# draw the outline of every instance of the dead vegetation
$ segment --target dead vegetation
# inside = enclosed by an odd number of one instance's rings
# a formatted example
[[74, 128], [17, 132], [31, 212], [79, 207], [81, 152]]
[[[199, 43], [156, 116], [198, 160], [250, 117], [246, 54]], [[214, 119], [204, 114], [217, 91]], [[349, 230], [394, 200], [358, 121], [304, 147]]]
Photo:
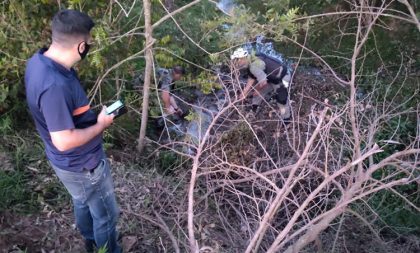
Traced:
[[[328, 252], [415, 252], [419, 249], [418, 238], [403, 237], [391, 241], [389, 236], [379, 233], [375, 225], [355, 213], [349, 205], [380, 189], [391, 190], [396, 184], [411, 184], [418, 180], [416, 154], [410, 146], [378, 163], [374, 158], [375, 154], [393, 143], [372, 143], [364, 148], [360, 159], [354, 159], [350, 149], [346, 148], [353, 143], [350, 133], [347, 105], [333, 104], [341, 94], [341, 86], [324, 72], [321, 79], [314, 79], [298, 69], [296, 73], [292, 90], [293, 122], [286, 126], [276, 115], [274, 102], [266, 104], [252, 121], [245, 117], [246, 112], [239, 102], [220, 114], [208, 131], [212, 133], [190, 161], [191, 154], [179, 155], [174, 161], [178, 165], [166, 176], [156, 172], [155, 168], [161, 166], [161, 155], [168, 146], [157, 149], [147, 161], [142, 158], [128, 160], [126, 155], [111, 154], [116, 190], [121, 208], [120, 230], [123, 236], [123, 244], [127, 252], [189, 252], [187, 237], [189, 193], [188, 182], [192, 174], [186, 168], [197, 166], [193, 195], [193, 231], [200, 252], [244, 252], [260, 227], [266, 225], [256, 242], [259, 246], [259, 252], [266, 252], [283, 230], [288, 232], [280, 242], [284, 248], [297, 247], [303, 242], [315, 242], [294, 252], [311, 252], [323, 250]], [[21, 216], [5, 214], [1, 223], [0, 245], [4, 252], [16, 252], [27, 247], [28, 252], [78, 252], [82, 244], [81, 239], [73, 225], [71, 207], [67, 200], [59, 210], [47, 205], [39, 215]], [[361, 131], [366, 139], [372, 130], [378, 131], [384, 122], [403, 113], [417, 113], [413, 111], [391, 113], [382, 111], [385, 104], [374, 104], [372, 99], [376, 96], [372, 94], [357, 102], [359, 107], [370, 107], [360, 112]], [[391, 173], [379, 178], [370, 176], [377, 170], [386, 166]], [[126, 168], [136, 160], [142, 168]], [[358, 170], [358, 164], [362, 164], [362, 171]], [[418, 145], [413, 137], [413, 145]], [[267, 222], [261, 223], [266, 216]]]

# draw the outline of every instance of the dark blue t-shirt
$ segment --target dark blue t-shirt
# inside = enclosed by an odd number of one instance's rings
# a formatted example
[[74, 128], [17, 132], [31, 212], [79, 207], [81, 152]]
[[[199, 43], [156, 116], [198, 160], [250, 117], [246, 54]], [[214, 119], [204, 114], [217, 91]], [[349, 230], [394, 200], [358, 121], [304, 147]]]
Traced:
[[78, 172], [95, 168], [104, 156], [102, 145], [102, 135], [98, 135], [87, 143], [83, 145], [64, 152], [58, 150], [52, 142], [50, 132], [53, 132], [72, 129], [82, 129], [96, 124], [97, 116], [90, 108], [88, 99], [82, 87], [74, 69], [69, 70], [42, 54], [47, 50], [41, 49], [28, 60], [25, 75], [25, 80], [26, 94], [28, 105], [38, 131], [45, 145], [46, 155], [52, 164], [61, 169]]

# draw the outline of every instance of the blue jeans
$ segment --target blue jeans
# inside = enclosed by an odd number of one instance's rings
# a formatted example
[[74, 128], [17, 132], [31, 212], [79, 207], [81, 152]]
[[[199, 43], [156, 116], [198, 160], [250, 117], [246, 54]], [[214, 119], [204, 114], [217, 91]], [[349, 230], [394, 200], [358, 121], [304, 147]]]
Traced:
[[116, 225], [119, 213], [119, 209], [115, 197], [113, 183], [110, 171], [110, 166], [108, 160], [103, 158], [93, 172], [86, 171], [82, 172], [72, 172], [60, 169], [54, 166], [53, 167], [57, 175], [72, 197], [73, 201], [76, 224], [81, 233], [86, 240], [94, 240], [98, 248], [105, 246], [109, 253], [118, 253], [123, 252], [117, 242], [117, 238]]

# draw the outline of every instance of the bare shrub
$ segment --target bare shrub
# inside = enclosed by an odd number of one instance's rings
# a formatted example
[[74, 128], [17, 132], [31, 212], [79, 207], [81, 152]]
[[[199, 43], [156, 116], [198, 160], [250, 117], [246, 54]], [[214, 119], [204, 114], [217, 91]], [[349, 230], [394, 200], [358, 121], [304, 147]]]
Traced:
[[[419, 132], [407, 139], [400, 150], [388, 151], [389, 146], [398, 145], [398, 139], [379, 139], [384, 131], [389, 131], [389, 123], [409, 118], [413, 120], [419, 120], [419, 108], [406, 108], [406, 104], [416, 98], [418, 90], [401, 104], [401, 89], [390, 89], [396, 85], [403, 87], [407, 69], [402, 61], [398, 74], [386, 85], [376, 80], [368, 93], [358, 98], [357, 89], [363, 67], [363, 59], [369, 55], [361, 53], [373, 27], [388, 7], [384, 1], [379, 8], [369, 6], [364, 0], [354, 4], [354, 8], [358, 22], [354, 52], [349, 62], [351, 66], [348, 80], [341, 78], [329, 67], [336, 79], [327, 79], [349, 92], [343, 103], [334, 103], [322, 97], [305, 97], [306, 109], [302, 102], [294, 103], [292, 124], [286, 126], [276, 114], [276, 107], [267, 101], [266, 106], [271, 111], [253, 120], [249, 120], [239, 98], [241, 91], [238, 79], [232, 74], [231, 86], [224, 86], [226, 100], [224, 108], [214, 115], [207, 129], [197, 143], [189, 143], [195, 150], [192, 160], [192, 167], [188, 192], [188, 235], [190, 252], [199, 252], [202, 246], [197, 239], [197, 222], [195, 214], [202, 211], [200, 202], [211, 200], [218, 215], [217, 219], [224, 234], [238, 252], [299, 252], [312, 242], [317, 241], [320, 234], [345, 213], [354, 213], [351, 206], [380, 191], [391, 191], [399, 185], [419, 184]], [[401, 196], [414, 211], [419, 211], [418, 206]], [[397, 133], [400, 129], [398, 125], [391, 130]]]

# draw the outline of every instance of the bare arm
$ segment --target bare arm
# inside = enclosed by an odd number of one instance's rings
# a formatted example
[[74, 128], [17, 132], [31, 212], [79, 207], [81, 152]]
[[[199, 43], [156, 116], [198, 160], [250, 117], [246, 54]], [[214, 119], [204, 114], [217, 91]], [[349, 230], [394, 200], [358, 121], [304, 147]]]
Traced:
[[71, 129], [60, 131], [50, 132], [52, 142], [56, 148], [60, 151], [65, 151], [84, 145], [98, 135], [102, 133], [102, 131], [111, 125], [113, 121], [114, 115], [106, 115], [106, 107], [104, 107], [101, 112], [98, 116], [97, 123], [94, 125], [84, 129]]
[[171, 97], [170, 93], [166, 90], [163, 90], [161, 93], [161, 97], [165, 108], [166, 110], [170, 108], [171, 104]]
[[267, 76], [265, 72], [264, 71], [265, 67], [265, 63], [261, 60], [258, 59], [256, 60], [250, 64], [249, 69], [253, 76], [255, 76], [257, 80], [253, 78], [249, 78], [245, 87], [241, 98], [243, 98], [247, 97], [255, 82], [258, 81], [258, 86], [257, 84], [254, 88], [258, 91], [265, 87], [266, 84], [267, 86]]
[[173, 96], [170, 96], [170, 103], [174, 109], [177, 109], [175, 110], [179, 109], [179, 108], [175, 99]]
[[249, 92], [254, 84], [256, 80], [252, 78], [248, 78], [247, 83], [243, 91], [241, 99], [246, 98], [248, 96]]
[[258, 85], [254, 88], [258, 91], [259, 91], [264, 88], [267, 84], [267, 75], [265, 72], [265, 68], [266, 68], [265, 64], [262, 60], [258, 59], [256, 60], [250, 64], [250, 71], [256, 78], [258, 82]]

